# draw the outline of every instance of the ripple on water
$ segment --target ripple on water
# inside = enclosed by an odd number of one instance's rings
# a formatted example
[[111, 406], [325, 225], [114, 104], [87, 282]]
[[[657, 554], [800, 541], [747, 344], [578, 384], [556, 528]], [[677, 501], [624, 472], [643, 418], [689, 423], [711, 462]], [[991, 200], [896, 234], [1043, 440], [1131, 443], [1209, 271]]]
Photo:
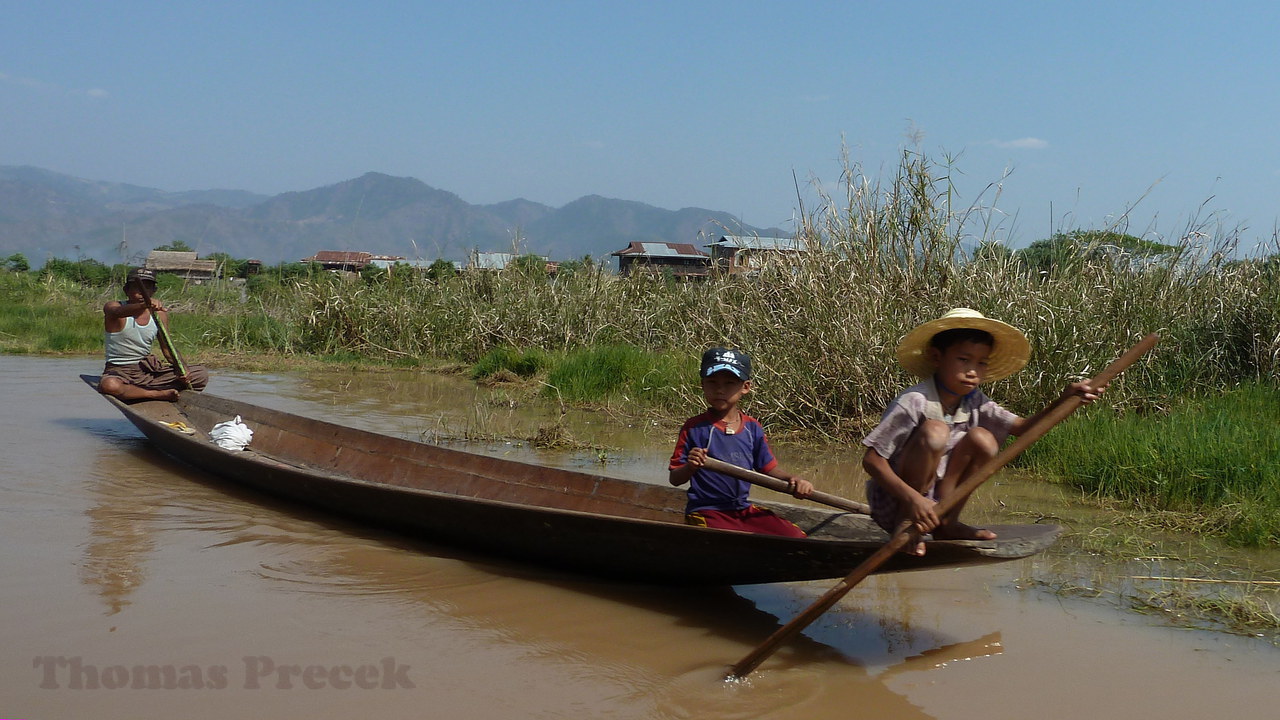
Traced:
[[721, 664], [705, 664], [678, 674], [654, 690], [660, 706], [677, 718], [701, 718], [707, 716], [709, 708], [714, 708], [714, 718], [728, 720], [771, 717], [783, 713], [792, 718], [796, 707], [812, 702], [822, 694], [823, 674], [818, 670], [801, 667], [758, 671], [745, 678], [726, 679], [730, 668]]

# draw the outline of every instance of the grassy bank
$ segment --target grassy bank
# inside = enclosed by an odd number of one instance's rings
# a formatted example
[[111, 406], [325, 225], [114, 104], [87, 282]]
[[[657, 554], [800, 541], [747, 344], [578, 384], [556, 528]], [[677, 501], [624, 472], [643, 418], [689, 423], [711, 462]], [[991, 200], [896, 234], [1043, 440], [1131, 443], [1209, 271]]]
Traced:
[[1117, 413], [1103, 409], [1064, 425], [1027, 452], [1025, 465], [1037, 472], [1061, 478], [1087, 493], [1119, 499], [1140, 508], [1163, 513], [1172, 511], [1171, 524], [1211, 531], [1241, 546], [1280, 546], [1280, 416], [1280, 388], [1250, 384], [1213, 397], [1180, 399], [1167, 413]]
[[[300, 312], [297, 287], [271, 287], [258, 294], [245, 293], [243, 285], [227, 282], [210, 285], [188, 285], [171, 276], [161, 276], [157, 293], [171, 310], [171, 329], [178, 347], [196, 354], [229, 355], [251, 355], [257, 353], [290, 355], [304, 352], [297, 323]], [[89, 285], [54, 276], [0, 271], [0, 352], [32, 354], [54, 353], [101, 354], [103, 341], [102, 306], [111, 299], [124, 299], [119, 284]]]

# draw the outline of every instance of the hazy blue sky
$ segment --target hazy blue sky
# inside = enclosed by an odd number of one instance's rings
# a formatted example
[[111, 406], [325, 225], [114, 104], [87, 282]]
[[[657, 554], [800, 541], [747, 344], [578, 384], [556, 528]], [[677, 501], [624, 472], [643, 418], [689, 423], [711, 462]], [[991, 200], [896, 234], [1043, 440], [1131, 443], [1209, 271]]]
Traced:
[[[586, 2], [68, 2], [4, 2], [0, 31], [0, 164], [37, 166], [78, 176], [174, 190], [234, 188], [270, 194], [328, 185], [372, 171], [414, 177], [477, 204], [521, 197], [558, 207], [589, 193], [671, 208], [694, 206], [733, 212], [752, 225], [787, 227], [798, 206], [793, 178], [838, 185], [841, 147], [872, 174], [895, 167], [900, 150], [913, 145], [934, 159], [955, 156], [962, 202], [995, 203], [999, 232], [1020, 246], [1057, 228], [1102, 228], [1140, 199], [1128, 231], [1177, 238], [1194, 215], [1218, 214], [1228, 226], [1246, 223], [1249, 242], [1271, 236], [1280, 212], [1280, 146], [1274, 139], [1280, 112], [1280, 2], [1104, 2]], [[1001, 193], [978, 194], [1008, 170]]]

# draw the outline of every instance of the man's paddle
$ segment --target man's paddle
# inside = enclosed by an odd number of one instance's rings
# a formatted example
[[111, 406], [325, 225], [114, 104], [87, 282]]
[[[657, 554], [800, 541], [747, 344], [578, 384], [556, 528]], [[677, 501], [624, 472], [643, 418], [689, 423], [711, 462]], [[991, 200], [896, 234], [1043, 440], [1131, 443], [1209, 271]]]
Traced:
[[[745, 678], [788, 639], [805, 628], [896, 553], [920, 537], [914, 524], [907, 520], [902, 523], [889, 541], [804, 611], [777, 631], [735, 665], [726, 679]], [[1082, 401], [1077, 395], [1058, 399], [1048, 408], [1039, 421], [1029, 428], [1007, 448], [982, 466], [950, 495], [936, 505], [935, 513], [941, 517], [961, 503], [979, 486], [1081, 405]], [[1152, 348], [1160, 338], [1154, 333], [1147, 336], [1088, 382], [1093, 387], [1104, 386]]]
[[[729, 475], [766, 488], [790, 495], [791, 487], [787, 481], [776, 478], [713, 458], [707, 457], [703, 467], [709, 470]], [[819, 491], [815, 491], [805, 498], [806, 499], [850, 512], [867, 515], [871, 512], [868, 505]]]
[[167, 328], [157, 313], [154, 304], [143, 280], [137, 280], [137, 285], [147, 306], [151, 311], [154, 320], [157, 324], [158, 335], [162, 348], [175, 367], [179, 376], [180, 383], [186, 388], [191, 387], [183, 360], [173, 343]]

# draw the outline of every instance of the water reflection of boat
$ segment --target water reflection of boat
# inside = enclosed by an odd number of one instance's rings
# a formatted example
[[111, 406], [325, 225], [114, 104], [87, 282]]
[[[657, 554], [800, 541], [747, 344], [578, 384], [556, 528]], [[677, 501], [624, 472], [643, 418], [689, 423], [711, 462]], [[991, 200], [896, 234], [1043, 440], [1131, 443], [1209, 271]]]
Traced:
[[972, 640], [953, 643], [923, 651], [917, 655], [906, 658], [877, 675], [882, 681], [899, 674], [916, 671], [943, 668], [952, 665], [1001, 655], [1004, 651], [1000, 632], [996, 631]]
[[[148, 401], [128, 405], [104, 395], [164, 453], [198, 468], [255, 489], [390, 528], [494, 554], [598, 576], [667, 584], [747, 584], [841, 577], [884, 544], [888, 537], [865, 516], [813, 507], [758, 501], [803, 527], [811, 537], [796, 539], [692, 527], [683, 523], [684, 492], [680, 489], [540, 466], [434, 446], [342, 426], [203, 393], [186, 392], [177, 403]], [[997, 526], [998, 541], [933, 541], [922, 559], [901, 554], [881, 569], [897, 571], [1011, 560], [1035, 554], [1053, 543], [1061, 529], [1051, 525]], [[254, 431], [249, 449], [227, 451], [210, 442], [208, 433], [215, 424], [238, 416]], [[185, 434], [163, 423], [185, 423], [195, 434]], [[94, 387], [98, 378], [81, 376]]]

